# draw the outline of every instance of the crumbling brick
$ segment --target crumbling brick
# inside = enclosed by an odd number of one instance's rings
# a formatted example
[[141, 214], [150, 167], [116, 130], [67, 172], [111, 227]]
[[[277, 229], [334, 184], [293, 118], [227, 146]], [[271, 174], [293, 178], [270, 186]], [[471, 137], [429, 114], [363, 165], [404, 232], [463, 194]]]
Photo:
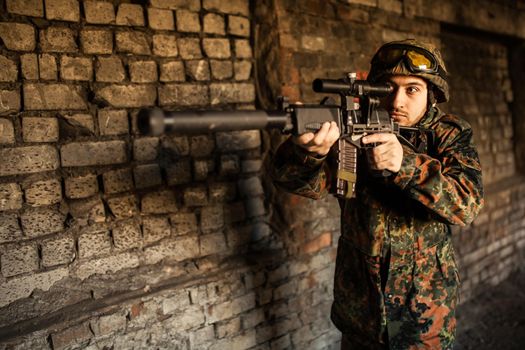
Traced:
[[92, 29], [81, 29], [80, 36], [81, 48], [83, 53], [88, 54], [111, 54], [113, 50], [113, 36], [112, 32], [108, 30]]
[[39, 117], [23, 117], [22, 120], [23, 140], [26, 142], [57, 142], [59, 138], [59, 129], [58, 122], [57, 118]]
[[45, 0], [45, 6], [46, 18], [49, 20], [58, 20], [65, 21], [78, 22], [80, 18], [80, 13], [79, 2], [76, 0]]
[[5, 183], [0, 185], [0, 211], [21, 209], [23, 201], [22, 196], [22, 192], [19, 185], [16, 183]]
[[143, 220], [142, 227], [144, 238], [145, 244], [150, 244], [160, 240], [171, 235], [171, 227], [166, 217], [144, 217]]
[[57, 80], [58, 76], [58, 72], [56, 60], [54, 56], [50, 54], [42, 54], [38, 56], [39, 73], [41, 80]]
[[25, 199], [28, 204], [34, 206], [50, 205], [55, 204], [60, 202], [62, 198], [62, 191], [61, 184], [59, 180], [55, 178], [51, 179], [38, 181], [32, 183], [25, 188]]
[[194, 232], [197, 232], [198, 228], [196, 215], [192, 212], [188, 213], [180, 213], [172, 214], [168, 217], [172, 226], [172, 232], [176, 235], [182, 235]]
[[0, 163], [0, 176], [24, 174], [34, 173], [53, 170], [57, 169], [59, 165], [58, 155], [56, 150], [54, 147], [47, 145], [43, 145], [39, 146], [31, 146], [12, 148], [4, 148], [0, 149], [0, 159], [3, 159]]
[[209, 13], [204, 16], [203, 21], [203, 31], [206, 33], [224, 35], [225, 33], [225, 21], [223, 16], [218, 14], [213, 13]]
[[182, 160], [173, 162], [167, 166], [166, 171], [167, 182], [169, 186], [184, 184], [190, 182], [192, 178], [190, 162], [187, 158], [186, 160]]
[[37, 248], [35, 245], [26, 245], [24, 246], [10, 249], [2, 253], [0, 258], [1, 264], [1, 272], [4, 277], [9, 277], [28, 272], [37, 270], [39, 265], [39, 260]]
[[224, 225], [224, 212], [222, 206], [218, 205], [218, 206], [209, 207], [205, 207], [201, 209], [201, 214], [200, 227], [203, 232], [210, 232], [221, 229]]
[[84, 7], [84, 11], [87, 23], [98, 24], [109, 24], [114, 23], [115, 19], [115, 12], [113, 4], [109, 2], [96, 0], [85, 0], [83, 3]]
[[24, 97], [24, 105], [27, 110], [66, 110], [70, 109], [75, 110], [85, 110], [87, 106], [83, 96], [82, 87], [63, 84], [43, 84], [31, 83], [23, 85]]
[[34, 50], [36, 46], [35, 30], [34, 30], [33, 26], [27, 24], [7, 22], [2, 22], [0, 25], [0, 38], [3, 42], [5, 46], [8, 50], [19, 51], [24, 51], [29, 52]]
[[124, 67], [121, 60], [118, 56], [112, 56], [108, 57], [98, 57], [95, 65], [96, 75], [96, 80], [99, 82], [122, 82], [126, 76], [125, 72]]
[[29, 80], [36, 80], [39, 78], [39, 74], [38, 59], [36, 54], [24, 54], [20, 56], [21, 66], [22, 75], [24, 79]]
[[124, 53], [129, 53], [137, 55], [150, 55], [151, 52], [146, 33], [137, 31], [127, 31], [123, 32], [117, 32], [115, 37], [116, 43], [117, 52]]
[[228, 33], [232, 35], [240, 36], [245, 37], [249, 37], [250, 35], [250, 23], [248, 18], [239, 16], [234, 16], [230, 15], [228, 18]]
[[174, 30], [175, 28], [174, 18], [173, 11], [164, 9], [154, 8], [148, 8], [148, 19], [150, 28], [157, 30]]
[[172, 191], [168, 190], [164, 191], [152, 192], [146, 194], [142, 197], [141, 204], [141, 209], [142, 213], [147, 214], [160, 214], [178, 212], [177, 205], [175, 195]]
[[140, 161], [152, 161], [156, 159], [158, 154], [159, 142], [159, 137], [145, 137], [143, 138], [138, 138], [133, 141], [133, 155], [135, 160]]
[[236, 81], [242, 81], [250, 79], [252, 70], [252, 64], [250, 61], [242, 60], [240, 61], [235, 61], [234, 63], [234, 67], [235, 75], [234, 77]]
[[227, 2], [219, 0], [203, 0], [203, 8], [204, 8], [210, 11], [214, 11], [231, 14], [239, 14], [247, 16], [249, 15], [249, 2], [245, 0], [232, 0]]
[[178, 82], [185, 81], [185, 72], [183, 63], [180, 61], [170, 61], [168, 62], [164, 62], [160, 64], [160, 76], [159, 80], [162, 82]]
[[129, 4], [120, 4], [117, 11], [116, 22], [117, 25], [128, 26], [144, 26], [145, 24], [143, 9], [141, 5]]
[[21, 102], [20, 91], [19, 89], [11, 90], [0, 89], [0, 100], [2, 103], [0, 106], [0, 115], [7, 115], [13, 112], [18, 112], [21, 107]]
[[198, 59], [203, 57], [201, 48], [200, 43], [200, 39], [196, 38], [178, 38], [177, 40], [178, 48], [181, 58], [186, 60], [189, 59]]
[[153, 54], [157, 56], [164, 57], [175, 57], [178, 55], [177, 40], [176, 36], [171, 34], [154, 34], [153, 37]]
[[185, 61], [186, 69], [189, 76], [193, 79], [197, 81], [205, 81], [210, 80], [210, 74], [209, 65], [207, 60], [194, 60], [192, 61]]
[[92, 334], [88, 323], [82, 323], [82, 324], [75, 326], [69, 328], [63, 331], [56, 333], [51, 334], [51, 338], [54, 350], [62, 350], [70, 347], [74, 345], [83, 344], [87, 342], [91, 338]]
[[137, 61], [129, 63], [130, 77], [132, 82], [137, 83], [149, 83], [156, 82], [158, 78], [157, 73], [157, 65], [155, 61]]
[[201, 30], [199, 15], [197, 12], [195, 12], [184, 10], [177, 10], [176, 12], [177, 30], [181, 32], [200, 32]]
[[172, 9], [170, 10], [181, 9], [187, 9], [197, 11], [201, 8], [200, 0], [150, 0], [151, 6], [159, 8]]
[[121, 250], [129, 249], [139, 247], [141, 243], [142, 239], [140, 225], [133, 221], [123, 221], [125, 222], [120, 222], [113, 228], [112, 233], [113, 241], [116, 249]]
[[17, 215], [13, 213], [4, 213], [0, 212], [0, 243], [3, 243], [16, 241], [22, 238], [22, 232], [19, 225]]
[[210, 62], [211, 66], [211, 70], [212, 76], [215, 79], [222, 80], [231, 78], [233, 75], [233, 69], [232, 62], [228, 60], [211, 60]]
[[65, 216], [54, 207], [36, 207], [34, 208], [27, 208], [21, 215], [21, 222], [24, 234], [28, 237], [33, 237], [46, 235], [62, 231], [64, 227]]
[[81, 235], [78, 239], [79, 258], [85, 258], [107, 254], [111, 251], [111, 246], [108, 232], [94, 232]]
[[2, 55], [0, 55], [0, 82], [13, 82], [17, 80], [18, 74], [18, 69], [17, 64], [15, 61], [8, 58]]
[[115, 197], [107, 199], [108, 206], [111, 212], [115, 217], [117, 219], [122, 219], [132, 217], [138, 214], [138, 205], [136, 197], [133, 195], [125, 195], [123, 196]]
[[252, 49], [248, 40], [240, 39], [236, 39], [234, 43], [235, 53], [236, 57], [239, 58], [252, 58]]
[[189, 207], [196, 206], [204, 206], [208, 204], [208, 198], [207, 191], [205, 187], [192, 187], [184, 189], [183, 198], [184, 205]]
[[230, 43], [228, 39], [224, 38], [203, 38], [203, 47], [205, 52], [208, 57], [213, 58], [230, 58], [231, 56]]
[[14, 127], [12, 121], [8, 119], [2, 118], [0, 118], [0, 144], [13, 144], [15, 141], [15, 136]]
[[74, 53], [78, 51], [78, 50], [75, 38], [75, 32], [71, 29], [63, 27], [50, 27], [45, 29], [40, 30], [40, 45], [43, 52]]
[[203, 105], [207, 105], [209, 102], [209, 94], [207, 86], [198, 84], [166, 84], [166, 85], [159, 87], [159, 101], [160, 105], [171, 105], [171, 104], [180, 106]]
[[157, 96], [157, 92], [155, 87], [149, 84], [147, 85], [141, 85], [135, 84], [133, 85], [112, 85], [96, 90], [96, 95], [100, 98], [108, 102], [112, 106], [118, 108], [134, 108], [152, 106], [154, 105]]
[[103, 179], [104, 189], [105, 193], [109, 194], [113, 194], [128, 191], [133, 189], [133, 182], [132, 173], [130, 169], [117, 169], [119, 170], [114, 170], [103, 173]]
[[65, 193], [68, 198], [76, 199], [85, 198], [95, 195], [98, 191], [98, 183], [96, 174], [87, 174], [87, 175], [65, 178]]
[[127, 134], [129, 130], [128, 112], [125, 110], [98, 109], [98, 120], [99, 130], [101, 135], [116, 135]]
[[133, 172], [135, 184], [135, 187], [140, 189], [157, 186], [162, 184], [162, 179], [159, 164], [147, 164], [145, 165], [138, 165], [134, 168]]
[[240, 160], [238, 155], [232, 154], [225, 154], [220, 156], [220, 168], [219, 172], [221, 176], [225, 176], [237, 174], [240, 172]]
[[250, 149], [257, 148], [261, 146], [261, 138], [260, 131], [256, 130], [247, 130], [245, 131], [219, 132], [216, 135], [216, 144], [219, 150], [222, 152], [238, 151]]
[[75, 254], [75, 240], [71, 237], [62, 237], [54, 239], [47, 240], [42, 242], [42, 265], [45, 267], [50, 267], [63, 264], [67, 264], [73, 261]]
[[118, 140], [113, 141], [85, 142], [74, 142], [61, 146], [61, 162], [63, 167], [74, 167], [96, 165], [101, 165], [125, 163], [127, 160], [126, 146], [124, 141]]
[[44, 17], [44, 11], [43, 0], [27, 0], [23, 1], [17, 0], [7, 0], [6, 2], [7, 12], [20, 15], [35, 17]]

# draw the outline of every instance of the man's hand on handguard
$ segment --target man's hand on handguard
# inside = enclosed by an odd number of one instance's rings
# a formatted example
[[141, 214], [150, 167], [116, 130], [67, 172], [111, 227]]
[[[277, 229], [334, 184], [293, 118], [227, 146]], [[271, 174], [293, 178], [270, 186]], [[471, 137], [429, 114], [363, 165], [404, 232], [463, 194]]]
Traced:
[[340, 133], [338, 126], [335, 122], [325, 122], [319, 130], [315, 133], [307, 133], [297, 136], [292, 136], [292, 141], [297, 145], [309, 152], [315, 154], [319, 156], [325, 156], [329, 151], [333, 144], [339, 139]]
[[403, 158], [403, 149], [395, 134], [387, 133], [379, 133], [365, 136], [362, 140], [363, 144], [379, 143], [379, 145], [367, 151], [368, 160], [370, 168], [377, 170], [388, 170], [394, 173], [399, 172]]

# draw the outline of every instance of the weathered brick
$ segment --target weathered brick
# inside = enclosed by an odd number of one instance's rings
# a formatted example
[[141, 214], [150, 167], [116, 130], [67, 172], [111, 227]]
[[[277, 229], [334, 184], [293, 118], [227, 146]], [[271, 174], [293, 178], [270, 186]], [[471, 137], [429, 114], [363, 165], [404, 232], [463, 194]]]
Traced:
[[227, 155], [221, 155], [220, 160], [220, 168], [219, 172], [221, 176], [225, 176], [238, 174], [240, 171], [240, 160], [238, 155], [231, 155], [225, 154]]
[[36, 207], [34, 208], [27, 208], [21, 215], [21, 223], [24, 234], [29, 237], [33, 237], [45, 235], [58, 232], [63, 230], [65, 217], [63, 214], [53, 207]]
[[75, 240], [71, 237], [64, 237], [60, 238], [47, 240], [42, 242], [41, 246], [42, 256], [42, 265], [45, 267], [49, 267], [63, 264], [67, 264], [73, 261], [75, 254]]
[[68, 125], [74, 128], [79, 130], [83, 134], [94, 135], [95, 129], [94, 125], [93, 116], [89, 114], [75, 114], [69, 115], [64, 116], [65, 120], [67, 121]]
[[230, 15], [228, 18], [228, 33], [232, 35], [235, 35], [245, 37], [249, 37], [250, 35], [250, 23], [248, 18], [239, 16], [234, 16]]
[[12, 121], [8, 119], [2, 118], [0, 118], [0, 144], [12, 144], [15, 142], [15, 138], [14, 127]]
[[75, 276], [82, 280], [96, 274], [103, 274], [112, 273], [129, 268], [136, 268], [139, 264], [138, 254], [122, 253], [120, 254], [115, 254], [107, 257], [96, 259], [92, 259], [83, 263], [79, 264], [77, 268], [74, 272]]
[[234, 43], [235, 50], [235, 54], [237, 58], [251, 58], [252, 56], [252, 49], [250, 44], [248, 40], [240, 39], [236, 39]]
[[157, 30], [174, 30], [175, 28], [173, 12], [170, 10], [155, 8], [148, 8], [148, 20], [150, 28]]
[[127, 162], [126, 146], [125, 141], [116, 140], [114, 141], [86, 142], [75, 142], [67, 144], [61, 146], [61, 162], [62, 166], [67, 167], [98, 165], [118, 164]]
[[195, 159], [197, 160], [193, 160], [193, 176], [195, 181], [202, 181], [206, 179], [213, 166], [213, 162], [212, 160], [208, 160], [200, 159], [202, 160]]
[[180, 61], [171, 61], [169, 62], [164, 62], [160, 64], [160, 76], [159, 80], [162, 82], [178, 82], [185, 81], [185, 72], [183, 63]]
[[137, 83], [147, 83], [156, 82], [158, 78], [157, 73], [157, 65], [155, 61], [137, 61], [129, 63], [130, 77], [132, 82]]
[[324, 38], [319, 36], [303, 35], [301, 38], [301, 48], [307, 51], [324, 51], [326, 48], [326, 42]]
[[80, 39], [82, 52], [85, 54], [111, 54], [113, 50], [113, 36], [112, 32], [108, 30], [92, 29], [83, 29], [80, 33]]
[[209, 190], [210, 202], [215, 203], [220, 203], [233, 201], [237, 195], [237, 189], [235, 183], [223, 182], [216, 182], [209, 185]]
[[176, 36], [171, 34], [154, 34], [153, 37], [153, 54], [157, 56], [164, 57], [175, 57], [178, 55], [177, 40]]
[[220, 232], [220, 233], [206, 234], [200, 235], [200, 251], [202, 256], [220, 253], [227, 250], [227, 246], [225, 238], [224, 233]]
[[191, 136], [189, 142], [190, 140], [190, 153], [192, 157], [206, 157], [211, 155], [215, 147], [215, 142], [214, 138], [208, 135], [199, 135], [195, 136]]
[[140, 161], [151, 161], [156, 159], [158, 154], [159, 141], [159, 137], [145, 137], [143, 138], [138, 138], [133, 141], [133, 155], [135, 160]]
[[13, 82], [17, 80], [18, 74], [18, 69], [17, 64], [15, 61], [8, 58], [2, 55], [0, 55], [0, 82]]
[[245, 0], [233, 0], [229, 1], [213, 0], [203, 0], [203, 8], [208, 9], [206, 10], [214, 11], [231, 14], [239, 14], [247, 16], [249, 15], [249, 1]]
[[115, 19], [115, 12], [113, 4], [109, 2], [96, 0], [86, 0], [83, 2], [85, 15], [87, 23], [100, 24], [107, 24], [114, 23]]
[[210, 86], [210, 96], [212, 104], [231, 103], [249, 103], [255, 101], [255, 89], [253, 84], [249, 83], [212, 83]]
[[186, 159], [186, 160], [175, 161], [169, 164], [166, 169], [167, 181], [168, 185], [170, 186], [188, 183], [192, 180], [190, 161]]
[[242, 81], [250, 79], [252, 70], [252, 64], [250, 61], [244, 60], [240, 60], [242, 61], [235, 61], [234, 63], [234, 67], [235, 75], [234, 77], [236, 81]]
[[224, 214], [223, 207], [219, 205], [220, 206], [206, 207], [202, 208], [201, 213], [201, 218], [200, 227], [203, 232], [209, 232], [221, 229], [224, 224]]
[[212, 76], [215, 79], [221, 80], [231, 78], [233, 75], [233, 69], [232, 62], [228, 60], [211, 60], [210, 62], [211, 66], [211, 70]]
[[35, 17], [43, 17], [44, 13], [43, 0], [27, 0], [23, 1], [17, 0], [7, 0], [6, 3], [8, 12], [11, 13], [28, 16]]
[[184, 189], [183, 198], [184, 205], [189, 207], [194, 206], [204, 206], [208, 204], [208, 198], [207, 191], [205, 187], [195, 187], [189, 188]]
[[22, 76], [24, 79], [31, 80], [37, 80], [39, 76], [38, 58], [36, 54], [24, 54], [20, 56]]
[[185, 61], [186, 69], [187, 74], [193, 79], [199, 81], [205, 81], [210, 80], [210, 74], [209, 65], [207, 60], [194, 60], [192, 61]]
[[264, 201], [261, 197], [252, 197], [245, 201], [245, 203], [246, 213], [248, 217], [255, 217], [264, 215], [266, 212]]
[[197, 11], [201, 8], [200, 4], [200, 0], [150, 0], [151, 6], [159, 8], [172, 9], [170, 10], [180, 9], [180, 8], [192, 10]]
[[166, 151], [170, 152], [174, 156], [178, 156], [180, 157], [189, 155], [190, 151], [189, 141], [187, 136], [179, 136], [167, 135], [161, 139], [161, 148]]
[[138, 213], [138, 205], [136, 197], [133, 195], [122, 195], [124, 196], [115, 197], [107, 199], [107, 202], [110, 210], [116, 219], [122, 219], [132, 217]]
[[122, 250], [126, 249], [130, 249], [135, 247], [139, 247], [141, 243], [141, 233], [140, 226], [138, 223], [131, 221], [124, 222], [120, 222], [114, 227], [112, 231], [113, 241], [116, 249]]
[[133, 172], [135, 184], [135, 187], [141, 189], [150, 187], [154, 187], [162, 184], [162, 179], [159, 164], [147, 164], [145, 165], [138, 165], [134, 168]]
[[179, 52], [182, 59], [197, 59], [202, 58], [202, 52], [200, 44], [200, 39], [196, 38], [178, 38], [177, 40]]
[[196, 215], [192, 212], [188, 213], [180, 213], [172, 214], [168, 217], [173, 228], [172, 232], [176, 235], [182, 235], [187, 234], [193, 232], [197, 232], [198, 228]]
[[96, 174], [87, 174], [87, 175], [65, 178], [65, 193], [68, 198], [77, 199], [82, 198], [86, 198], [95, 195], [99, 191], [97, 178]]
[[85, 258], [107, 254], [110, 252], [111, 248], [110, 240], [108, 232], [92, 232], [81, 235], [78, 239], [79, 258]]
[[54, 147], [47, 145], [43, 145], [41, 146], [32, 146], [13, 148], [6, 148], [0, 149], [0, 159], [3, 159], [0, 163], [0, 176], [24, 174], [34, 173], [54, 170], [58, 168], [59, 164], [57, 151]]
[[7, 115], [13, 112], [19, 111], [21, 107], [21, 100], [20, 93], [19, 89], [13, 90], [8, 90], [0, 89], [0, 115]]
[[75, 38], [75, 32], [71, 29], [63, 27], [49, 27], [49, 28], [40, 30], [40, 45], [43, 52], [61, 52], [74, 53], [78, 51]]
[[171, 235], [171, 227], [166, 217], [144, 217], [143, 220], [142, 227], [144, 238], [145, 244], [150, 244], [160, 240]]
[[130, 169], [119, 169], [106, 172], [103, 175], [103, 181], [105, 193], [110, 194], [118, 193], [128, 191], [133, 188], [133, 182], [132, 173]]
[[11, 303], [16, 300], [29, 297], [34, 290], [37, 289], [44, 292], [49, 290], [55, 283], [65, 277], [69, 274], [67, 267], [66, 267], [40, 273], [34, 273], [28, 276], [23, 276], [14, 278], [0, 284], [0, 307], [3, 307]]
[[204, 25], [203, 31], [206, 33], [224, 35], [225, 33], [225, 21], [223, 16], [218, 14], [213, 13], [209, 13], [204, 16], [203, 21], [203, 27]]
[[23, 201], [22, 196], [22, 192], [19, 185], [16, 183], [7, 183], [5, 184], [0, 184], [0, 211], [21, 209]]
[[112, 56], [108, 57], [98, 57], [95, 64], [96, 74], [96, 80], [100, 82], [122, 82], [126, 77], [124, 68], [123, 64], [121, 60], [118, 56]]
[[116, 22], [117, 25], [130, 26], [144, 26], [145, 24], [143, 9], [141, 5], [129, 4], [120, 4], [117, 11]]
[[125, 32], [116, 32], [116, 44], [117, 52], [124, 53], [129, 53], [139, 55], [151, 55], [150, 47], [148, 41], [147, 34], [143, 32], [135, 31], [127, 31]]
[[261, 170], [263, 162], [259, 159], [252, 159], [254, 160], [248, 159], [250, 160], [246, 160], [242, 161], [242, 172], [247, 173], [258, 172]]
[[187, 237], [183, 237], [172, 239], [167, 239], [163, 240], [162, 244], [152, 246], [145, 249], [144, 252], [145, 260], [146, 264], [154, 264], [166, 258], [177, 261], [181, 261], [199, 256], [199, 242], [197, 237]]
[[25, 199], [28, 204], [34, 206], [50, 205], [58, 203], [62, 200], [62, 190], [60, 180], [55, 178], [44, 180], [34, 182], [29, 185], [25, 189]]
[[178, 211], [177, 206], [175, 195], [173, 192], [174, 191], [167, 190], [161, 191], [148, 193], [143, 196], [141, 202], [141, 212], [145, 214], [161, 214], [177, 212]]
[[176, 12], [177, 30], [180, 32], [195, 32], [197, 33], [201, 31], [201, 27], [199, 17], [199, 13], [185, 10], [177, 10]]
[[232, 318], [234, 319], [224, 321], [216, 324], [217, 336], [219, 338], [231, 337], [231, 336], [240, 331], [241, 327], [241, 319], [239, 318]]
[[251, 197], [255, 196], [262, 195], [264, 194], [264, 190], [262, 186], [261, 179], [258, 177], [253, 177], [239, 180], [238, 182], [239, 190], [240, 195], [244, 197]]
[[79, 4], [78, 0], [45, 0], [45, 6], [46, 18], [49, 20], [56, 20], [76, 22], [80, 21], [80, 11]]
[[91, 328], [96, 336], [102, 336], [111, 334], [114, 332], [125, 329], [127, 323], [127, 319], [125, 314], [119, 313], [114, 313], [116, 314], [102, 316], [96, 320], [91, 321]]
[[33, 26], [27, 24], [8, 22], [0, 22], [0, 38], [7, 49], [15, 51], [34, 51], [36, 46], [35, 31]]
[[57, 118], [47, 117], [23, 117], [22, 120], [23, 140], [26, 142], [57, 142], [59, 138], [59, 129], [58, 122]]
[[178, 106], [207, 105], [209, 102], [209, 97], [208, 88], [206, 85], [188, 84], [166, 84], [166, 85], [159, 87], [159, 104], [163, 106], [173, 104]]
[[214, 326], [210, 325], [193, 331], [190, 334], [190, 348], [205, 348], [207, 343], [211, 343], [215, 338], [215, 333]]
[[57, 350], [61, 350], [77, 345], [85, 343], [91, 338], [92, 334], [88, 323], [82, 323], [82, 324], [71, 327], [63, 331], [56, 333], [51, 334], [51, 340], [53, 345], [53, 349]]
[[106, 101], [114, 107], [121, 108], [134, 108], [151, 106], [155, 105], [157, 94], [155, 87], [150, 85], [114, 85], [102, 88], [96, 91], [97, 96], [98, 96]]
[[32, 245], [21, 246], [23, 247], [14, 248], [10, 249], [1, 254], [1, 269], [3, 277], [9, 277], [28, 272], [34, 271], [38, 269], [38, 265], [39, 261], [37, 247]]
[[41, 80], [57, 80], [58, 76], [58, 72], [57, 65], [55, 57], [49, 54], [42, 54], [38, 56], [39, 72]]
[[116, 135], [127, 134], [129, 131], [129, 126], [128, 115], [126, 110], [124, 110], [98, 109], [98, 120], [99, 130], [101, 135]]
[[84, 99], [82, 87], [78, 86], [72, 86], [64, 84], [45, 84], [29, 83], [23, 85], [24, 97], [24, 105], [26, 110], [58, 110], [62, 109], [85, 110], [87, 107], [86, 103]]
[[13, 213], [0, 213], [0, 243], [11, 242], [19, 240], [22, 238], [22, 232], [19, 225], [17, 215]]
[[228, 39], [224, 38], [203, 38], [203, 47], [205, 52], [208, 57], [213, 58], [230, 58], [231, 54], [230, 43]]

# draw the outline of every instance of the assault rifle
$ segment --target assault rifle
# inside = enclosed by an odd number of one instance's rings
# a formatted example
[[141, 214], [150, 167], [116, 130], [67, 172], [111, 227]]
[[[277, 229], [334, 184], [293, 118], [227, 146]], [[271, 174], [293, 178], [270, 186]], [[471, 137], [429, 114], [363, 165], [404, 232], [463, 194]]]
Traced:
[[[401, 127], [391, 120], [387, 111], [379, 108], [379, 97], [388, 95], [394, 89], [388, 84], [373, 84], [363, 80], [356, 80], [356, 73], [349, 73], [345, 78], [336, 80], [330, 79], [314, 79], [313, 88], [315, 92], [340, 94], [340, 105], [333, 102], [315, 105], [289, 104], [286, 98], [281, 98], [278, 109], [273, 111], [255, 110], [215, 111], [188, 111], [166, 112], [159, 109], [144, 109], [139, 112], [137, 121], [139, 132], [148, 135], [160, 135], [166, 132], [175, 131], [182, 133], [204, 133], [209, 132], [277, 128], [283, 132], [295, 135], [318, 131], [324, 122], [336, 122], [341, 133], [339, 140], [332, 148], [336, 169], [332, 193], [338, 197], [350, 198], [355, 196], [358, 150], [376, 146], [361, 144], [361, 137], [374, 133], [394, 133], [400, 137], [400, 130], [418, 131], [418, 128]], [[381, 176], [388, 176], [390, 172], [384, 171]]]

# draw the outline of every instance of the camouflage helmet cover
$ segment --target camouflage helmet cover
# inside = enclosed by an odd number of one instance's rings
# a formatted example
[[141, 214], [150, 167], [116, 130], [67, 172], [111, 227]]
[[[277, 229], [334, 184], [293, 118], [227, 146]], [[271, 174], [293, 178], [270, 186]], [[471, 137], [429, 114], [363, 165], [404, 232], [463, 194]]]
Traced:
[[[392, 67], [387, 68], [372, 64], [367, 80], [371, 82], [376, 82], [389, 75], [410, 75], [419, 76], [431, 83], [435, 86], [434, 92], [436, 100], [439, 103], [448, 101], [449, 97], [449, 89], [448, 82], [441, 76], [436, 73], [414, 72], [410, 71], [405, 64], [404, 60], [400, 60], [398, 64]], [[441, 55], [439, 51], [434, 45], [413, 39], [408, 39], [406, 40], [389, 42], [380, 47], [376, 54], [382, 50], [385, 46], [389, 45], [398, 44], [407, 46], [411, 46], [428, 51], [433, 55], [444, 74], [448, 74]]]

